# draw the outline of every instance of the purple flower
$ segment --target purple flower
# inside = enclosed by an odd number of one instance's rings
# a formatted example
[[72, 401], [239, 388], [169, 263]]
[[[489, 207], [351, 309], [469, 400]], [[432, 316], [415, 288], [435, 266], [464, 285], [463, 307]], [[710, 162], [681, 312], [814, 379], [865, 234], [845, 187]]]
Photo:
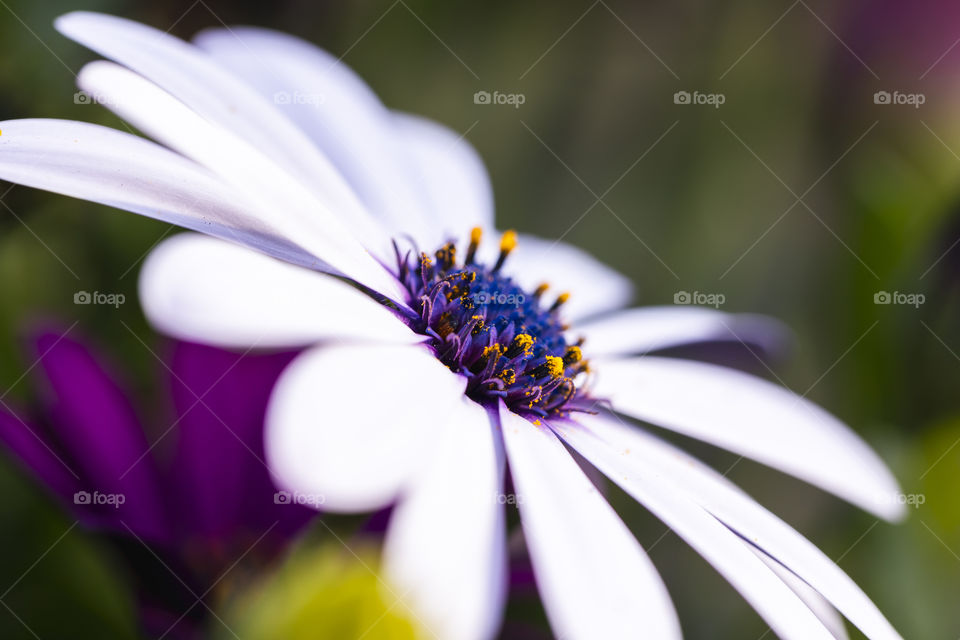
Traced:
[[15, 458], [34, 474], [87, 527], [111, 536], [138, 576], [145, 627], [165, 632], [175, 627], [181, 637], [202, 618], [203, 606], [191, 606], [236, 560], [256, 543], [248, 558], [264, 560], [273, 557], [314, 512], [278, 498], [263, 459], [263, 421], [270, 388], [293, 354], [240, 354], [184, 342], [173, 343], [160, 371], [168, 395], [141, 406], [136, 405], [108, 366], [87, 345], [63, 332], [41, 331], [29, 341], [37, 364], [31, 369], [40, 390], [37, 410], [23, 414], [0, 410], [0, 437]]

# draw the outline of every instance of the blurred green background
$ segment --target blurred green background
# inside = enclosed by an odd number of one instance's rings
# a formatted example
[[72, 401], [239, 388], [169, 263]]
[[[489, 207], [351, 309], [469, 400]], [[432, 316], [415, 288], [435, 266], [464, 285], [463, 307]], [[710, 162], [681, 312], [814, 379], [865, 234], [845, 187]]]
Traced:
[[[186, 38], [202, 28], [244, 22], [293, 32], [344, 58], [394, 108], [427, 115], [464, 134], [480, 151], [493, 178], [500, 225], [576, 243], [635, 279], [641, 304], [671, 304], [676, 291], [724, 294], [724, 310], [763, 312], [785, 320], [796, 332], [792, 353], [774, 366], [777, 377], [848, 422], [888, 460], [906, 493], [926, 497], [901, 526], [881, 522], [799, 482], [745, 461], [734, 466], [729, 476], [811, 539], [862, 585], [906, 638], [960, 637], [960, 498], [960, 245], [960, 59], [960, 9], [948, 2], [616, 2], [398, 2], [95, 1], [82, 5], [59, 1], [3, 0], [0, 4], [0, 118], [55, 117], [117, 124], [103, 108], [74, 103], [74, 75], [93, 55], [55, 33], [52, 18], [71, 9], [93, 9], [132, 18]], [[165, 224], [0, 182], [0, 392], [9, 404], [27, 406], [34, 396], [19, 335], [38, 318], [57, 318], [94, 340], [131, 375], [127, 386], [148, 395], [157, 363], [124, 323], [153, 344], [163, 340], [149, 331], [136, 303], [136, 274], [143, 255], [171, 229]], [[77, 527], [49, 550], [73, 522], [5, 456], [0, 464], [0, 638], [33, 638], [21, 620], [41, 637], [137, 637], [124, 568], [103, 541]], [[614, 493], [614, 501], [664, 576], [689, 638], [761, 638], [767, 626], [705, 562], [631, 501]], [[532, 598], [511, 603], [505, 629], [547, 629]], [[72, 304], [76, 290], [125, 293], [129, 302], [119, 309]], [[477, 91], [523, 94], [519, 106], [474, 103]], [[875, 304], [877, 292], [923, 294], [923, 305]], [[721, 96], [722, 104], [676, 104], [676, 92]], [[702, 446], [693, 449], [725, 471], [736, 458]], [[884, 104], [878, 92], [923, 96], [923, 104]], [[320, 530], [311, 543], [325, 545], [330, 531]]]

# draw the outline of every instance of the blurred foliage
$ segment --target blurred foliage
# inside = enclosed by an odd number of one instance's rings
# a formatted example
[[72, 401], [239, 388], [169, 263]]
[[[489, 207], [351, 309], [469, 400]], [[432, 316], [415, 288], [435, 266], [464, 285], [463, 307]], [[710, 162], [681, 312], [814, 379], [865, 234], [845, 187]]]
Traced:
[[[97, 0], [82, 6], [142, 21], [183, 37], [220, 24], [251, 23], [295, 33], [345, 58], [392, 107], [430, 116], [463, 133], [483, 155], [494, 182], [501, 224], [580, 245], [635, 279], [644, 304], [669, 304], [678, 290], [724, 293], [729, 311], [756, 311], [780, 317], [796, 330], [795, 352], [775, 369], [777, 377], [850, 423], [889, 461], [907, 493], [926, 496], [903, 525], [888, 526], [796, 481], [747, 462], [736, 463], [729, 476], [817, 543], [863, 586], [906, 637], [960, 637], [956, 595], [960, 587], [960, 394], [960, 246], [949, 251], [960, 236], [960, 120], [957, 116], [960, 18], [948, 2], [755, 3], [746, 1], [450, 3], [428, 0], [337, 2], [218, 0]], [[54, 316], [97, 338], [114, 359], [124, 363], [134, 389], [150, 386], [157, 364], [139, 341], [156, 344], [137, 306], [136, 277], [141, 258], [171, 228], [159, 223], [27, 189], [0, 185], [0, 331], [0, 387], [4, 401], [23, 408], [31, 401], [30, 362], [15, 336], [37, 317]], [[5, 514], [0, 590], [11, 611], [0, 610], [0, 637], [31, 638], [24, 623], [43, 637], [129, 637], [132, 633], [132, 598], [123, 594], [124, 571], [90, 534], [74, 529], [45, 557], [43, 552], [71, 523], [9, 463], [0, 468], [0, 506]], [[102, 109], [73, 103], [74, 73], [94, 55], [54, 33], [51, 19], [75, 6], [62, 0], [7, 0], [0, 9], [0, 117], [66, 117], [123, 126]], [[265, 624], [356, 624], [374, 610], [371, 578], [330, 551], [304, 552], [304, 566], [318, 565], [316, 576], [291, 565], [229, 611], [251, 635], [264, 634]], [[632, 501], [613, 491], [614, 502], [665, 577], [689, 638], [761, 636], [764, 624], [711, 568]], [[928, 100], [920, 109], [873, 104], [875, 90], [923, 91]], [[128, 303], [120, 309], [72, 305], [76, 290], [125, 293]], [[312, 580], [344, 606], [334, 612], [321, 600], [291, 601], [283, 593]], [[723, 93], [727, 100], [718, 108], [673, 104], [679, 90]], [[524, 93], [525, 103], [518, 108], [473, 104], [479, 90]], [[530, 620], [546, 634], [534, 597], [512, 603], [506, 624]], [[873, 303], [877, 291], [924, 293], [927, 302], [919, 308]], [[725, 471], [736, 459], [708, 447], [691, 445], [695, 452]]]
[[312, 640], [318, 638], [368, 638], [372, 640], [411, 640], [416, 636], [413, 621], [404, 617], [403, 607], [395, 604], [390, 588], [377, 573], [377, 557], [374, 548], [352, 543], [349, 549], [339, 543], [331, 542], [315, 548], [302, 548], [295, 551], [273, 575], [252, 585], [225, 608], [224, 624], [219, 626], [218, 638], [238, 637], [253, 640], [272, 640], [276, 638], [291, 640]]
[[0, 574], [3, 578], [3, 589], [0, 593], [5, 617], [0, 623], [0, 636], [7, 638], [104, 638], [131, 639], [139, 637], [134, 616], [134, 597], [127, 591], [123, 578], [125, 568], [119, 565], [97, 537], [86, 532], [43, 492], [21, 473], [19, 468], [4, 457], [0, 470], [0, 483], [3, 493], [4, 526], [0, 528]]

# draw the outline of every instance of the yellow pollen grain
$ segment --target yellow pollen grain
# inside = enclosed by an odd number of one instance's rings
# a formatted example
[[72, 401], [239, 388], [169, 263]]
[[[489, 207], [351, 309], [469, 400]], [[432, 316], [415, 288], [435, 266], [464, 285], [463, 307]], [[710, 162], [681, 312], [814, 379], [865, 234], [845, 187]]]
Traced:
[[542, 283], [538, 285], [534, 292], [534, 297], [541, 297], [549, 288], [549, 283]]
[[564, 363], [571, 364], [579, 362], [582, 360], [582, 351], [579, 346], [573, 345], [567, 347], [564, 357]]
[[557, 307], [563, 304], [569, 300], [570, 296], [570, 292], [564, 292], [558, 296], [554, 306]]
[[470, 236], [470, 240], [471, 244], [477, 245], [481, 242], [482, 236], [482, 227], [473, 227]]

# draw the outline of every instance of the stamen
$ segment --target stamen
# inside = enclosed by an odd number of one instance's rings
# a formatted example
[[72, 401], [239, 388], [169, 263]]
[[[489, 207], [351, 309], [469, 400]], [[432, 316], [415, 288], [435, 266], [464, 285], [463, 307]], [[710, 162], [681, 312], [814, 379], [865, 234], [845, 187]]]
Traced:
[[559, 357], [549, 355], [545, 357], [545, 361], [531, 371], [531, 375], [536, 379], [542, 378], [546, 376], [553, 378], [558, 378], [562, 376], [564, 369], [563, 360]]
[[495, 367], [496, 363], [501, 357], [503, 348], [498, 342], [492, 345], [484, 348], [480, 357], [475, 364], [476, 368], [474, 370], [478, 372]]
[[555, 356], [546, 356], [548, 371], [551, 377], [558, 378], [562, 376], [564, 369], [563, 359]]
[[528, 334], [523, 333], [516, 336], [511, 343], [505, 354], [510, 359], [522, 354], [528, 355], [532, 346], [534, 343], [534, 339]]
[[482, 316], [478, 315], [471, 316], [471, 321], [476, 322], [471, 330], [471, 336], [477, 336], [484, 328], [484, 320]]
[[564, 292], [558, 296], [556, 300], [549, 310], [552, 312], [554, 312], [561, 307], [564, 303], [568, 301], [570, 297], [570, 292]]
[[466, 256], [465, 265], [473, 265], [476, 253], [482, 238], [482, 227], [474, 227], [471, 231], [470, 242]]
[[578, 363], [582, 360], [582, 351], [580, 347], [576, 345], [572, 345], [567, 347], [563, 357], [563, 362], [568, 366]]
[[500, 254], [496, 263], [492, 270], [493, 273], [498, 272], [502, 267], [507, 257], [515, 248], [517, 244], [517, 236], [516, 232], [512, 230], [507, 230], [502, 236], [500, 246]]
[[456, 263], [456, 246], [451, 242], [449, 242], [435, 252], [438, 265], [443, 272], [449, 271]]
[[421, 253], [420, 258], [420, 274], [424, 289], [428, 288], [428, 283], [433, 279], [433, 263], [429, 256], [425, 253]]
[[452, 321], [452, 314], [448, 311], [441, 313], [436, 329], [437, 333], [443, 338], [445, 338], [455, 330]]

